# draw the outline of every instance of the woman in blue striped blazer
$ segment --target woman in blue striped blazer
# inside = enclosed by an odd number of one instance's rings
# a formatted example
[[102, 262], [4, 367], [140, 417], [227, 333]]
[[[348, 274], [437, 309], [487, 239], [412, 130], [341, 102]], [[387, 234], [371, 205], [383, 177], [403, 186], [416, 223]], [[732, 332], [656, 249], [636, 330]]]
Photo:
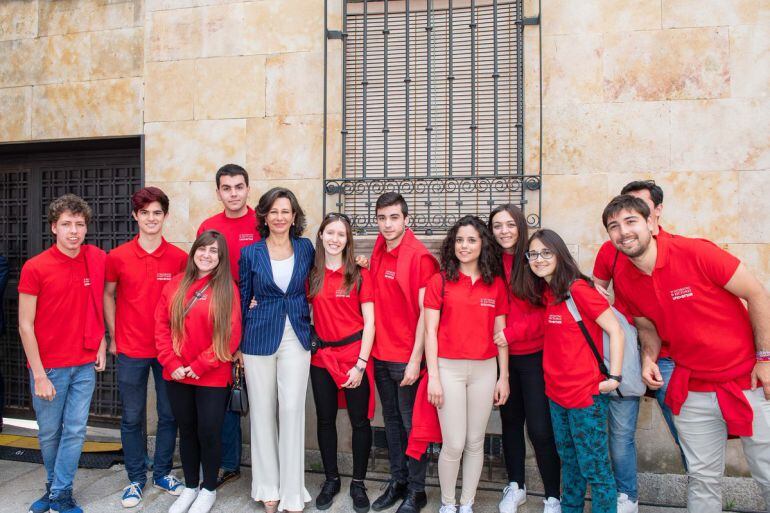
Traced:
[[[261, 197], [255, 210], [262, 240], [242, 249], [240, 259], [240, 291], [242, 296], [243, 334], [241, 349], [244, 356], [245, 375], [250, 395], [251, 452], [253, 477], [251, 495], [254, 500], [264, 502], [266, 513], [274, 513], [278, 508], [282, 511], [301, 511], [311, 498], [304, 484], [305, 401], [310, 363], [310, 326], [309, 309], [306, 297], [306, 280], [314, 261], [314, 247], [309, 239], [300, 237], [305, 227], [305, 216], [294, 194], [286, 188], [272, 188]], [[257, 302], [253, 308], [248, 307], [252, 299]]]

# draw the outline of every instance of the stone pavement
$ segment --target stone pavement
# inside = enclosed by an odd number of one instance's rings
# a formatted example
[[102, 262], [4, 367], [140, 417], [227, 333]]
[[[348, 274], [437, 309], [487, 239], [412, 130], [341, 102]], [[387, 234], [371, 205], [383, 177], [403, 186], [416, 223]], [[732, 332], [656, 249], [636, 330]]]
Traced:
[[[97, 470], [79, 469], [75, 485], [75, 496], [86, 513], [114, 513], [132, 511], [146, 513], [165, 513], [173, 501], [172, 497], [153, 488], [147, 489], [142, 505], [132, 510], [124, 510], [120, 503], [121, 488], [125, 485], [126, 476], [123, 466], [119, 465], [107, 470]], [[25, 513], [30, 503], [40, 496], [45, 475], [41, 465], [0, 460], [0, 513]], [[264, 509], [249, 498], [250, 469], [244, 467], [241, 479], [228, 484], [219, 491], [216, 505], [211, 513], [262, 513]], [[474, 508], [475, 513], [497, 513], [497, 505], [500, 495], [494, 483], [482, 483]], [[347, 495], [349, 479], [343, 478], [343, 488], [328, 513], [353, 513], [352, 503]], [[309, 471], [306, 475], [306, 486], [313, 497], [318, 493], [324, 475]], [[542, 498], [531, 494], [524, 508], [520, 508], [520, 513], [542, 513]], [[374, 474], [367, 482], [370, 498], [374, 499], [383, 485], [385, 476], [381, 474]], [[439, 492], [437, 487], [431, 485], [427, 491], [431, 502], [423, 511], [427, 513], [436, 513], [439, 508]], [[641, 506], [640, 513], [685, 513], [685, 509]], [[316, 511], [311, 502], [305, 511], [312, 513]], [[590, 512], [590, 502], [585, 510]]]

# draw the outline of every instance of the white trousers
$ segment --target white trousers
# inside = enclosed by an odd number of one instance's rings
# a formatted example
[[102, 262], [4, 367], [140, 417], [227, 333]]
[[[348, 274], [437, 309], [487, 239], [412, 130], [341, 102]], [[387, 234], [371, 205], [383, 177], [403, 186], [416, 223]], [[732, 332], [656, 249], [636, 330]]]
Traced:
[[[688, 513], [722, 513], [721, 479], [724, 471], [727, 436], [727, 428], [716, 398], [716, 393], [710, 392], [690, 392], [679, 414], [673, 418], [679, 434], [680, 442], [688, 464]], [[741, 437], [743, 448], [752, 476], [759, 484], [765, 500], [768, 513], [770, 513], [770, 402], [764, 398], [763, 390], [760, 388], [754, 391], [746, 390], [745, 394], [754, 411], [753, 430], [753, 437]]]
[[311, 354], [302, 347], [293, 330], [287, 329], [276, 353], [268, 356], [244, 355], [245, 376], [249, 394], [250, 408], [252, 479], [251, 497], [257, 501], [279, 501], [278, 510], [301, 511], [311, 499], [304, 482], [305, 434], [305, 403]]

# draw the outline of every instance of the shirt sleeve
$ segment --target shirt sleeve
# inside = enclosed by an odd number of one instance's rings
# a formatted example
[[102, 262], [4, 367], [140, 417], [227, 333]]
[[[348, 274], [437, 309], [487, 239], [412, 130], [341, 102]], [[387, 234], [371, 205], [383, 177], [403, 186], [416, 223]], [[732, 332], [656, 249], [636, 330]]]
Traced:
[[35, 296], [39, 295], [40, 289], [40, 282], [37, 268], [32, 263], [28, 262], [23, 265], [20, 276], [17, 292]]
[[595, 322], [597, 318], [607, 310], [610, 306], [605, 297], [583, 280], [577, 280], [572, 286], [570, 290], [571, 294], [574, 299], [580, 313], [582, 317], [589, 319]]
[[442, 288], [442, 274], [436, 274], [427, 282], [423, 304], [424, 308], [427, 308], [440, 311], [443, 305]]
[[420, 288], [426, 287], [431, 277], [435, 275], [438, 271], [438, 266], [437, 262], [433, 256], [428, 254], [421, 256], [420, 267]]
[[366, 303], [370, 303], [374, 302], [374, 298], [373, 283], [370, 273], [367, 269], [361, 269], [361, 284], [359, 292], [358, 291], [360, 304]]
[[599, 280], [608, 281], [612, 280], [612, 268], [614, 260], [617, 255], [618, 250], [614, 247], [610, 241], [606, 241], [600, 248], [596, 256], [593, 271], [593, 276]]
[[495, 284], [497, 288], [497, 294], [495, 306], [495, 316], [506, 315], [509, 313], [509, 302], [508, 300], [509, 296], [506, 284], [499, 278], [495, 278]]
[[111, 251], [107, 256], [106, 262], [105, 273], [105, 282], [117, 282], [119, 277], [118, 266], [117, 258], [116, 258]]
[[709, 241], [701, 239], [694, 239], [693, 244], [697, 263], [702, 272], [708, 277], [708, 279], [720, 287], [724, 287], [734, 274], [740, 264], [740, 260], [736, 257], [713, 243]]

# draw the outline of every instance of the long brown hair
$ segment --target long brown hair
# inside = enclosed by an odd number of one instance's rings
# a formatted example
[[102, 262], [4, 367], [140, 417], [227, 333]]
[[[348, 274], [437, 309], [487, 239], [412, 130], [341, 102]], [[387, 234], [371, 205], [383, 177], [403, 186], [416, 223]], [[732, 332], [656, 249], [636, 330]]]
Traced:
[[198, 269], [194, 261], [194, 256], [198, 248], [217, 243], [219, 262], [216, 268], [212, 271], [210, 285], [211, 300], [209, 304], [209, 317], [213, 322], [213, 330], [212, 345], [217, 359], [224, 362], [233, 360], [229, 347], [231, 332], [231, 320], [234, 297], [227, 244], [225, 238], [220, 232], [213, 230], [206, 230], [194, 242], [188, 256], [183, 278], [178, 289], [172, 298], [170, 314], [173, 349], [176, 354], [180, 356], [184, 333], [184, 311], [187, 305], [186, 295], [192, 285], [197, 279]]
[[[531, 236], [527, 244], [528, 249], [534, 240], [539, 240], [545, 247], [553, 252], [556, 259], [556, 265], [549, 284], [557, 304], [567, 299], [570, 287], [575, 280], [583, 279], [593, 287], [593, 282], [589, 277], [582, 273], [563, 240], [555, 231], [548, 229], [540, 229]], [[526, 299], [536, 305], [544, 306], [543, 294], [546, 284], [545, 279], [534, 274], [527, 264], [527, 290]]]
[[[489, 216], [488, 223], [488, 227], [491, 233], [493, 233], [493, 218], [499, 213], [505, 211], [512, 217], [516, 225], [518, 234], [517, 239], [514, 245], [512, 268], [510, 271], [510, 291], [516, 298], [523, 299], [526, 297], [526, 275], [528, 271], [528, 263], [525, 256], [528, 248], [528, 225], [525, 216], [520, 208], [512, 204], [503, 204], [492, 210]], [[503, 251], [497, 242], [496, 244], [501, 254]]]
[[321, 292], [323, 286], [326, 266], [325, 261], [325, 251], [321, 237], [322, 233], [329, 224], [336, 221], [341, 221], [345, 227], [346, 235], [346, 244], [342, 253], [342, 260], [344, 268], [344, 286], [346, 293], [349, 293], [355, 284], [359, 281], [361, 273], [359, 268], [355, 261], [354, 243], [350, 220], [345, 214], [329, 213], [324, 218], [317, 233], [314, 266], [311, 270], [309, 276], [309, 297], [314, 297]]

